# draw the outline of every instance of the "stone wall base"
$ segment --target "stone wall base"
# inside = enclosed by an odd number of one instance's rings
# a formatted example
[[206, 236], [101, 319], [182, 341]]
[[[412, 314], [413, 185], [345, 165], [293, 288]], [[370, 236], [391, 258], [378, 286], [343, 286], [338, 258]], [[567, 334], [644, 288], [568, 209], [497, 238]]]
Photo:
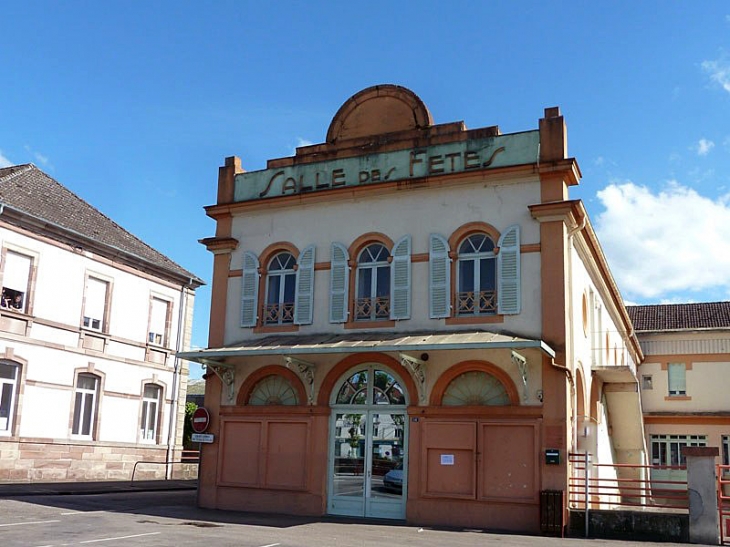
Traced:
[[[134, 476], [135, 480], [164, 479], [166, 474], [166, 447], [97, 442], [49, 439], [12, 439], [4, 440], [0, 438], [0, 482], [16, 483], [67, 481], [94, 481], [131, 480], [135, 462], [157, 462], [155, 463], [139, 463]], [[174, 478], [193, 478], [197, 476], [197, 464], [171, 464]], [[173, 461], [180, 461], [180, 450], [176, 450]]]
[[[609, 510], [590, 510], [589, 515], [589, 537], [594, 538], [634, 541], [666, 542], [689, 543], [689, 515], [678, 513], [664, 513], [648, 511]], [[570, 537], [583, 537], [585, 529], [585, 513], [581, 510], [570, 510], [569, 533]]]

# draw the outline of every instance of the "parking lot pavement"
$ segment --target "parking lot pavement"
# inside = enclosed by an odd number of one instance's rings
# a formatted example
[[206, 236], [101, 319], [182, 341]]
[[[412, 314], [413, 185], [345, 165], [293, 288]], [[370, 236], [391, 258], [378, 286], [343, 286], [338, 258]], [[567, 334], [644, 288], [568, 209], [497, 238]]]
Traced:
[[[38, 547], [85, 546], [97, 544], [127, 547], [148, 545], [157, 547], [178, 546], [301, 547], [369, 547], [373, 546], [472, 547], [497, 544], [501, 547], [536, 547], [566, 545], [600, 547], [607, 546], [626, 547], [632, 543], [600, 540], [566, 539], [491, 533], [479, 530], [448, 530], [427, 528], [383, 521], [376, 522], [329, 518], [312, 519], [302, 517], [207, 510], [196, 507], [196, 492], [189, 490], [147, 492], [116, 492], [103, 494], [37, 495], [0, 499], [0, 537], [3, 547]], [[672, 544], [633, 543], [643, 546], [660, 545], [666, 547]]]

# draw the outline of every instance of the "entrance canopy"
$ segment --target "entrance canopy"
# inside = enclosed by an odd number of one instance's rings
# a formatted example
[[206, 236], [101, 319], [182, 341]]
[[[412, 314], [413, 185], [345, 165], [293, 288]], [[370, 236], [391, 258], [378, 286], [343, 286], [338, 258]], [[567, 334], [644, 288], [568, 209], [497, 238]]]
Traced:
[[459, 332], [384, 333], [386, 332], [307, 335], [303, 336], [291, 335], [272, 336], [248, 340], [222, 347], [177, 353], [178, 357], [199, 363], [220, 362], [227, 358], [268, 355], [283, 355], [287, 356], [343, 353], [422, 351], [482, 349], [539, 349], [550, 357], [555, 357], [555, 352], [542, 340], [529, 339], [482, 331], [457, 331]]
[[314, 403], [314, 364], [306, 360], [308, 356], [330, 354], [347, 354], [371, 352], [397, 352], [402, 363], [413, 375], [421, 402], [425, 402], [425, 363], [417, 357], [408, 354], [442, 350], [503, 350], [511, 352], [511, 359], [519, 371], [526, 399], [528, 382], [526, 358], [517, 351], [531, 349], [540, 351], [553, 359], [556, 352], [541, 340], [523, 338], [483, 331], [434, 332], [391, 333], [385, 332], [300, 335], [278, 335], [248, 340], [222, 347], [177, 353], [178, 357], [203, 364], [219, 376], [227, 388], [227, 402], [232, 405], [235, 398], [235, 362], [237, 358], [260, 356], [279, 356], [284, 358], [288, 365], [295, 365], [310, 386], [309, 403]]

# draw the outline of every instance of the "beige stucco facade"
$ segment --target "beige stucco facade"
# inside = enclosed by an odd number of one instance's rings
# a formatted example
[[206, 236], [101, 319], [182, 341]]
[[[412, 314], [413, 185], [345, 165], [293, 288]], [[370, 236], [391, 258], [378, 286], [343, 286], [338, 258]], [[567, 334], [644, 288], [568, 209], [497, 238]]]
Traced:
[[[218, 202], [205, 210], [217, 222], [215, 236], [201, 240], [215, 256], [209, 349], [182, 354], [208, 366], [205, 406], [211, 411], [213, 442], [203, 446], [199, 499], [201, 506], [317, 515], [341, 514], [402, 519], [414, 523], [540, 532], [540, 492], [568, 489], [568, 453], [587, 447], [609, 461], [646, 461], [636, 369], [641, 350], [582, 202], [569, 199], [569, 189], [581, 179], [576, 161], [568, 156], [566, 126], [558, 108], [547, 108], [535, 131], [503, 135], [496, 126], [469, 131], [462, 122], [436, 125], [418, 96], [399, 86], [375, 86], [350, 97], [335, 115], [323, 144], [299, 148], [295, 157], [270, 160], [265, 171], [245, 173], [239, 158], [228, 158], [219, 173]], [[377, 403], [378, 381], [388, 378], [403, 396]], [[381, 431], [386, 409], [399, 437], [386, 439]], [[638, 427], [611, 433], [609, 419], [638, 422]], [[288, 274], [297, 288], [290, 297], [278, 290]], [[402, 471], [402, 487], [393, 492], [389, 469]], [[348, 395], [348, 385], [363, 381], [362, 399]], [[365, 254], [381, 247], [388, 252], [387, 260]]]
[[[726, 328], [708, 328], [699, 330], [683, 329], [638, 333], [646, 356], [639, 369], [642, 400], [645, 417], [647, 439], [653, 449], [652, 462], [658, 465], [683, 465], [684, 460], [679, 453], [673, 454], [672, 445], [696, 445], [720, 448], [720, 463], [728, 464], [730, 445], [730, 406], [728, 402], [728, 370], [730, 366], [730, 331]], [[670, 365], [680, 365], [680, 385], [670, 386]], [[666, 453], [660, 449], [660, 445], [667, 448]]]

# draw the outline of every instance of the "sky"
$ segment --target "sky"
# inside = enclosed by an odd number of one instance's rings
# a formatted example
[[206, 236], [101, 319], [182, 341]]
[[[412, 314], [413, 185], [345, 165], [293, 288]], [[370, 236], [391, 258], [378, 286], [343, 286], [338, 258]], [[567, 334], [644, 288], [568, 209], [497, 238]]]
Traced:
[[[209, 283], [213, 257], [196, 240], [214, 235], [215, 225], [202, 208], [215, 202], [218, 170], [227, 156], [240, 156], [245, 170], [263, 169], [267, 159], [293, 155], [297, 145], [323, 142], [330, 122], [339, 107], [358, 90], [389, 82], [410, 88], [425, 102], [437, 124], [463, 120], [469, 128], [499, 125], [503, 133], [536, 129], [546, 107], [559, 106], [568, 126], [569, 155], [576, 158], [583, 175], [580, 186], [571, 189], [571, 198], [583, 199], [626, 303], [636, 304], [730, 300], [730, 3], [723, 1], [459, 1], [282, 2], [238, 1], [57, 1], [13, 0], [3, 4], [0, 44], [0, 167], [31, 162], [141, 239]], [[210, 285], [196, 292], [193, 346], [207, 346]]]

